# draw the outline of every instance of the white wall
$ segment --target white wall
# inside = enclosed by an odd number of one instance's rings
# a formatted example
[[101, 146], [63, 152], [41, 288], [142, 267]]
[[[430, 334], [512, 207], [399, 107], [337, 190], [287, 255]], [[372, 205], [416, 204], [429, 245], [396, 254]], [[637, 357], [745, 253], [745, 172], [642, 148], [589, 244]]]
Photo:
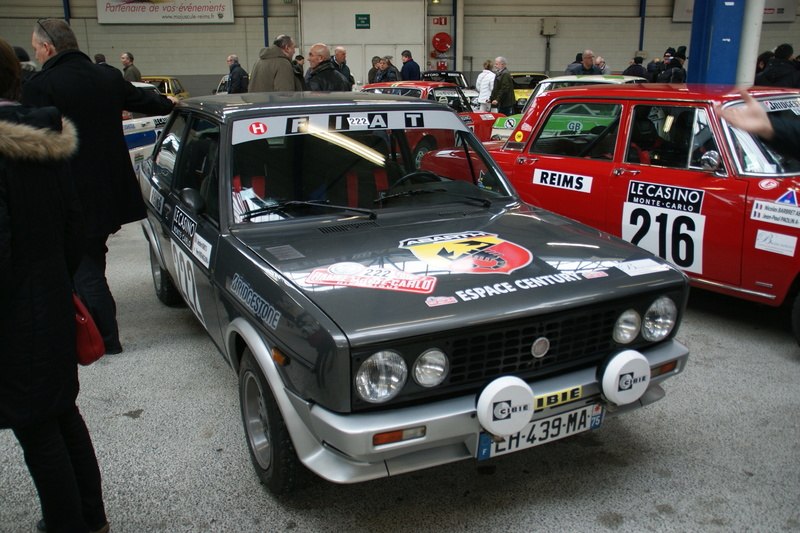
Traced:
[[[361, 65], [373, 55], [394, 54], [396, 64], [400, 66], [399, 52], [405, 47], [394, 37], [367, 49], [362, 36], [349, 19], [333, 25], [334, 13], [343, 5], [369, 13], [391, 12], [394, 25], [402, 35], [420, 35], [417, 49], [411, 47], [415, 38], [410, 39], [408, 46], [423, 69], [436, 60], [430, 57], [432, 36], [439, 32], [454, 33], [453, 1], [463, 13], [463, 43], [456, 43], [458, 69], [469, 71], [472, 57], [472, 81], [484, 60], [502, 55], [508, 59], [511, 71], [540, 71], [544, 69], [546, 39], [538, 34], [542, 16], [557, 19], [557, 34], [551, 38], [551, 72], [556, 75], [586, 47], [603, 56], [615, 72], [625, 69], [638, 47], [639, 33], [638, 0], [609, 0], [600, 5], [589, 0], [442, 0], [439, 4], [430, 4], [428, 0], [293, 0], [268, 0], [267, 28], [270, 42], [281, 33], [300, 38], [300, 14], [303, 4], [316, 6], [322, 15], [314, 25], [304, 28], [302, 37], [306, 40], [299, 52], [305, 55], [309, 44], [327, 39], [333, 44], [348, 44], [348, 61]], [[70, 0], [72, 20], [82, 50], [88, 54], [104, 53], [112, 65], [119, 66], [119, 55], [127, 50], [134, 54], [136, 64], [143, 74], [173, 74], [181, 77], [185, 85], [192, 86], [192, 78], [201, 79], [206, 94], [214, 84], [210, 81], [226, 72], [225, 57], [230, 53], [237, 53], [243, 65], [249, 72], [265, 42], [261, 0], [234, 0], [235, 24], [161, 25], [99, 25], [96, 20], [96, 0]], [[63, 17], [63, 0], [4, 0], [0, 12], [0, 35], [11, 44], [23, 46], [32, 55], [30, 40], [32, 27], [39, 17]], [[672, 0], [648, 0], [643, 47], [649, 57], [661, 56], [666, 48], [690, 44], [690, 23], [672, 23]], [[764, 23], [758, 53], [788, 41], [800, 53], [800, 21], [796, 18], [794, 23]], [[407, 16], [403, 6], [411, 2], [415, 4], [414, 16]], [[432, 21], [446, 17], [446, 25], [434, 25]], [[354, 47], [363, 45], [363, 50], [356, 55]], [[418, 9], [426, 13], [420, 20]], [[737, 58], [720, 58], [732, 62]]]

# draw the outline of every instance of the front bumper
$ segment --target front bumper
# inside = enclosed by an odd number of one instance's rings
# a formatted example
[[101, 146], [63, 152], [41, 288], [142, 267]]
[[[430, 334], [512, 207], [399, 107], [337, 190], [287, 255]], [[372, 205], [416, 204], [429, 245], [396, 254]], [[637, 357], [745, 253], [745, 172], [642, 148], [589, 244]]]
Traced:
[[[278, 398], [300, 461], [319, 476], [336, 483], [355, 483], [422, 469], [464, 459], [476, 457], [482, 428], [476, 412], [477, 396], [469, 395], [424, 405], [366, 414], [338, 414], [307, 402], [284, 389], [284, 398]], [[542, 419], [589, 404], [603, 402], [597, 368], [589, 368], [527, 384], [537, 398], [580, 386], [583, 392], [579, 400], [535, 411], [531, 420]], [[655, 402], [665, 395], [659, 383], [683, 371], [688, 360], [688, 348], [676, 340], [671, 340], [642, 352], [652, 369], [673, 361], [677, 362], [675, 369], [651, 379], [645, 393], [635, 402], [620, 406], [610, 406], [606, 416], [614, 416]], [[424, 427], [424, 436], [410, 440], [377, 446], [373, 444], [373, 435], [390, 431]]]

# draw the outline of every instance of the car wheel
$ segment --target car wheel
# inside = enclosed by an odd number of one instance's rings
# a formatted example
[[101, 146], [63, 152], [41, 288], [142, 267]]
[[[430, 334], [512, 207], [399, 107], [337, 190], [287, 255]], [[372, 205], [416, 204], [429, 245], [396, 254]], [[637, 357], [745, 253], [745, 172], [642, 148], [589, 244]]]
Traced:
[[791, 311], [791, 324], [793, 333], [796, 340], [799, 345], [800, 343], [800, 292], [795, 298]]
[[413, 151], [412, 156], [414, 163], [414, 168], [419, 169], [421, 164], [422, 159], [425, 154], [431, 151], [436, 149], [435, 141], [427, 139], [422, 139], [418, 144]]
[[150, 246], [150, 255], [151, 271], [156, 294], [159, 300], [167, 306], [180, 306], [184, 304], [183, 299], [174, 284], [168, 272], [161, 267], [155, 252], [152, 246]]
[[285, 423], [273, 394], [250, 350], [245, 349], [239, 373], [239, 390], [242, 419], [252, 463], [262, 484], [273, 494], [284, 494], [291, 491], [296, 479], [298, 460]]

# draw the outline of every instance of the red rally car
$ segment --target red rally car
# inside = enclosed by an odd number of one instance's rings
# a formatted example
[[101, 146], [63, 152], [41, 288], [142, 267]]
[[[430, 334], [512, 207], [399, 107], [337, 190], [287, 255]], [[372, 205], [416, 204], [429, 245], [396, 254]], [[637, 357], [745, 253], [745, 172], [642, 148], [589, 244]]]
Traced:
[[[800, 154], [780, 153], [759, 138], [732, 127], [717, 115], [714, 105], [744, 106], [740, 94], [732, 87], [692, 85], [643, 84], [592, 86], [555, 90], [540, 96], [505, 142], [484, 143], [526, 201], [626, 239], [682, 268], [690, 277], [694, 286], [773, 306], [788, 306], [793, 330], [800, 343], [800, 261], [797, 242], [800, 235]], [[800, 90], [756, 87], [748, 90], [770, 113], [780, 113], [800, 121]]]
[[399, 81], [375, 83], [366, 85], [362, 88], [362, 92], [401, 95], [437, 101], [446, 105], [456, 111], [467, 126], [482, 141], [488, 141], [491, 137], [493, 124], [497, 118], [506, 116], [498, 113], [484, 112], [474, 112], [469, 99], [457, 85], [453, 83], [430, 81]]

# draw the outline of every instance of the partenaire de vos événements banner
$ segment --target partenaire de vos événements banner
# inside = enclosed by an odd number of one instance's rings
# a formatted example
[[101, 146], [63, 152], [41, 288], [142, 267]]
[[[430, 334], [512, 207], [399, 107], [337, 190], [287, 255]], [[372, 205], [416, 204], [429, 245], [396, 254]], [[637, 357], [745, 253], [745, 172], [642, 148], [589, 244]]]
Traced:
[[97, 0], [98, 23], [103, 24], [150, 24], [167, 23], [171, 24], [234, 23], [233, 0]]

